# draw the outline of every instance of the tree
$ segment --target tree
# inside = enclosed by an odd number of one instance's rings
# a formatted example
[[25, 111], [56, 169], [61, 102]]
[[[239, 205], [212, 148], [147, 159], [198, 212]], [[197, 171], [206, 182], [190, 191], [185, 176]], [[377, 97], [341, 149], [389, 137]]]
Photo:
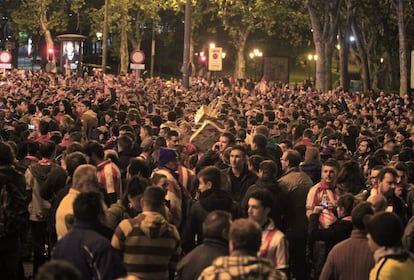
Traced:
[[169, 9], [177, 12], [180, 8], [180, 0], [155, 1], [151, 0], [121, 0], [119, 1], [111, 1], [110, 10], [110, 16], [109, 20], [113, 34], [119, 41], [119, 46], [120, 68], [120, 72], [125, 74], [128, 70], [129, 54], [129, 45], [131, 44], [134, 49], [139, 49], [143, 37], [144, 29], [148, 26], [153, 26], [154, 28], [160, 23], [160, 11]]
[[[195, 45], [199, 43], [206, 35], [216, 34], [223, 30], [219, 27], [221, 27], [221, 20], [217, 18], [217, 6], [213, 3], [208, 0], [193, 0], [192, 5], [190, 35], [190, 48], [189, 63], [191, 66], [192, 73], [191, 74], [193, 77], [196, 73], [196, 69], [194, 61], [194, 51]], [[222, 40], [226, 39], [224, 34], [220, 36]]]
[[[64, 32], [67, 28], [68, 21], [67, 10], [72, 8], [71, 4], [74, 4], [73, 8], [77, 11], [81, 9], [84, 3], [84, 0], [75, 0], [69, 3], [56, 0], [28, 0], [22, 2], [18, 9], [17, 9], [12, 13], [12, 17], [17, 26], [20, 31], [24, 31], [34, 35], [40, 34], [44, 37], [46, 46], [45, 55], [48, 50], [55, 50], [53, 41], [52, 32]], [[56, 70], [55, 67], [56, 62], [55, 59], [55, 52], [53, 51], [50, 62], [54, 65], [54, 69], [50, 70]], [[34, 16], [28, 16], [29, 14]]]
[[243, 0], [211, 0], [211, 2], [216, 4], [218, 8], [218, 15], [221, 19], [225, 29], [228, 33], [232, 43], [236, 50], [237, 54], [236, 58], [234, 76], [237, 78], [245, 78], [245, 49], [248, 38], [251, 33], [256, 30], [262, 30], [270, 34], [271, 34], [276, 21], [278, 9], [278, 5], [276, 1], [271, 1], [259, 0], [255, 1]]
[[316, 62], [316, 89], [325, 91], [332, 87], [332, 75], [331, 71], [332, 65], [332, 58], [333, 52], [337, 38], [338, 30], [338, 23], [342, 1], [338, 0], [327, 1], [323, 0], [304, 0], [308, 10], [313, 31], [313, 39], [315, 46], [315, 50], [318, 58]]
[[397, 15], [398, 27], [399, 54], [400, 82], [399, 92], [401, 96], [404, 96], [407, 92], [408, 87], [407, 83], [407, 79], [408, 73], [407, 74], [406, 47], [406, 38], [405, 34], [404, 15], [404, 5], [403, 0], [393, 0], [392, 2], [396, 10]]

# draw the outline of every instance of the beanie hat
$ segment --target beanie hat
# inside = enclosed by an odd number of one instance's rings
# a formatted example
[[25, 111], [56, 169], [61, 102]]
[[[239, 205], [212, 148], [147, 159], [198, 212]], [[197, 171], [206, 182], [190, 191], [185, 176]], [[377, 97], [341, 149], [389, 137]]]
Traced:
[[381, 212], [377, 214], [368, 218], [366, 222], [366, 228], [368, 232], [371, 236], [374, 241], [380, 246], [392, 247], [400, 245], [401, 240], [403, 233], [403, 225], [400, 218], [396, 214], [388, 212]]
[[158, 168], [162, 168], [166, 164], [172, 160], [176, 159], [177, 157], [175, 150], [163, 147], [161, 147], [159, 151], [158, 160]]

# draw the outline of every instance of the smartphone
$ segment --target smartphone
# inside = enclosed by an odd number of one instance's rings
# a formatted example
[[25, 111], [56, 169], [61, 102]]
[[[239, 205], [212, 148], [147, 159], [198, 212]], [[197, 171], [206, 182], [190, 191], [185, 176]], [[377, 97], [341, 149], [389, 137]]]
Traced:
[[328, 202], [324, 202], [320, 203], [320, 205], [321, 206], [325, 209], [328, 209], [329, 205]]
[[29, 124], [28, 127], [29, 130], [35, 130], [35, 125], [31, 124]]

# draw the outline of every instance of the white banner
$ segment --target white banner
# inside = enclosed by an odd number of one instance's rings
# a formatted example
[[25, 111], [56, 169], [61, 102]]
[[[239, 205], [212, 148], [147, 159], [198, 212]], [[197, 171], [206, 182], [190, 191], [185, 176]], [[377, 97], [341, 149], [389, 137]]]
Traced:
[[131, 63], [130, 65], [130, 69], [137, 70], [145, 70], [145, 64], [141, 64]]
[[222, 48], [216, 47], [218, 48], [210, 48], [209, 50], [208, 69], [210, 71], [222, 71]]
[[11, 69], [12, 67], [13, 66], [9, 63], [0, 63], [0, 69]]

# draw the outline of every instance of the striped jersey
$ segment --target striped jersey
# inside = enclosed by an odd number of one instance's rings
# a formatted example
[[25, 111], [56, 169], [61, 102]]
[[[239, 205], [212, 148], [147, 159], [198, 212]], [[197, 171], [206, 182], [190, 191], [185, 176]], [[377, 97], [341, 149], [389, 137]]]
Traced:
[[265, 258], [271, 261], [276, 269], [286, 269], [289, 265], [289, 254], [288, 241], [285, 235], [280, 230], [276, 228], [273, 221], [269, 218], [269, 222], [263, 230], [262, 235], [262, 244], [257, 256]]

